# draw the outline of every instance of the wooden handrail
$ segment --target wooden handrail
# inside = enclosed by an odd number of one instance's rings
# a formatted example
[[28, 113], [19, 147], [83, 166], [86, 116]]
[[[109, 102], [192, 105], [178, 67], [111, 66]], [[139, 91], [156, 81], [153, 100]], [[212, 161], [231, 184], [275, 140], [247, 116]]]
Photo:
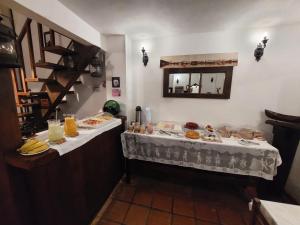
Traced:
[[37, 22], [38, 34], [39, 40], [40, 56], [40, 60], [41, 62], [45, 62], [45, 54], [43, 49], [44, 47], [43, 29], [42, 24], [38, 23]]
[[17, 39], [18, 42], [21, 43], [23, 39], [27, 32], [29, 26], [27, 25], [30, 25], [32, 21], [32, 19], [28, 18], [27, 18], [23, 26], [19, 35]]
[[36, 78], [37, 77], [36, 72], [35, 60], [34, 55], [33, 47], [32, 36], [31, 30], [30, 23], [27, 23], [27, 38], [28, 42], [29, 54], [30, 62], [32, 71], [31, 76], [32, 78]]

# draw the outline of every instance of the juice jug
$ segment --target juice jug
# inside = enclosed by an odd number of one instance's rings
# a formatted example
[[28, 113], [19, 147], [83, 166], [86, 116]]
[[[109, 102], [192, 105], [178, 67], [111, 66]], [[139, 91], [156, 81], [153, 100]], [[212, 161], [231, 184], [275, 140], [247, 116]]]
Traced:
[[78, 134], [76, 122], [74, 115], [65, 115], [64, 130], [66, 136], [73, 137], [77, 136]]
[[63, 129], [60, 125], [60, 121], [58, 120], [48, 120], [48, 136], [49, 142], [56, 143], [57, 143], [63, 140], [64, 138]]

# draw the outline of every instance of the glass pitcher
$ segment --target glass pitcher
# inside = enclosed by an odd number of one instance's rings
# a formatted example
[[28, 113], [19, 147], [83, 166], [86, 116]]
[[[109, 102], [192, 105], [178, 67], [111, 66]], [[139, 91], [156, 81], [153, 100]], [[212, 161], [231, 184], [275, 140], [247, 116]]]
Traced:
[[53, 143], [60, 141], [64, 138], [63, 129], [60, 125], [60, 121], [58, 120], [48, 120], [48, 136], [49, 142], [55, 142]]
[[64, 131], [66, 136], [70, 137], [74, 137], [78, 135], [76, 120], [74, 115], [70, 114], [66, 114], [65, 116], [64, 114]]

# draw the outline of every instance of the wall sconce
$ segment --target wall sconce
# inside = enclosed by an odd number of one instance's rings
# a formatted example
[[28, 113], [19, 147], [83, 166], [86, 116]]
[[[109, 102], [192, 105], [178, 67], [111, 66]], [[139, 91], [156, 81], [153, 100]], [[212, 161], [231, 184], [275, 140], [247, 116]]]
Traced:
[[267, 43], [269, 39], [266, 38], [268, 37], [264, 37], [264, 38], [261, 43], [258, 44], [257, 47], [254, 52], [254, 55], [256, 59], [256, 61], [259, 61], [263, 55], [264, 51], [264, 47], [265, 48]]
[[144, 66], [147, 66], [147, 64], [149, 60], [149, 58], [147, 54], [145, 48], [144, 50], [144, 46], [141, 51], [142, 51], [143, 55], [142, 59]]
[[99, 52], [93, 57], [89, 66], [90, 73], [92, 77], [102, 77], [104, 75], [105, 71], [105, 52], [101, 50], [99, 50]]
[[17, 52], [16, 45], [15, 46], [16, 35], [13, 29], [12, 28], [7, 26], [2, 23], [2, 20], [6, 19], [7, 21], [11, 23], [11, 19], [8, 17], [0, 14], [0, 68], [11, 68], [20, 67], [20, 63]]

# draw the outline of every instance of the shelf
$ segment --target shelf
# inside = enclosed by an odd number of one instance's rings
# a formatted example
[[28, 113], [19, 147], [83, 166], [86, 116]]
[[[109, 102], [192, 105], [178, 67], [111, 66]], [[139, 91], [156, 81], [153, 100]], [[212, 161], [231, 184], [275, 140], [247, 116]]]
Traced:
[[50, 83], [56, 83], [57, 81], [53, 79], [39, 78], [26, 78], [25, 81], [28, 82], [35, 82]]
[[46, 51], [56, 54], [61, 55], [73, 55], [77, 53], [75, 52], [74, 51], [67, 48], [65, 48], [61, 46], [47, 46], [49, 47], [44, 47], [43, 50]]
[[21, 103], [17, 104], [17, 107], [30, 107], [40, 105], [39, 103], [34, 102], [32, 103]]
[[39, 62], [35, 64], [37, 68], [38, 67], [49, 69], [60, 70], [67, 70], [68, 68], [62, 65], [57, 64], [53, 63], [45, 62]]
[[33, 115], [33, 113], [29, 112], [24, 112], [23, 113], [19, 113], [16, 115], [20, 118], [21, 117], [28, 117]]

